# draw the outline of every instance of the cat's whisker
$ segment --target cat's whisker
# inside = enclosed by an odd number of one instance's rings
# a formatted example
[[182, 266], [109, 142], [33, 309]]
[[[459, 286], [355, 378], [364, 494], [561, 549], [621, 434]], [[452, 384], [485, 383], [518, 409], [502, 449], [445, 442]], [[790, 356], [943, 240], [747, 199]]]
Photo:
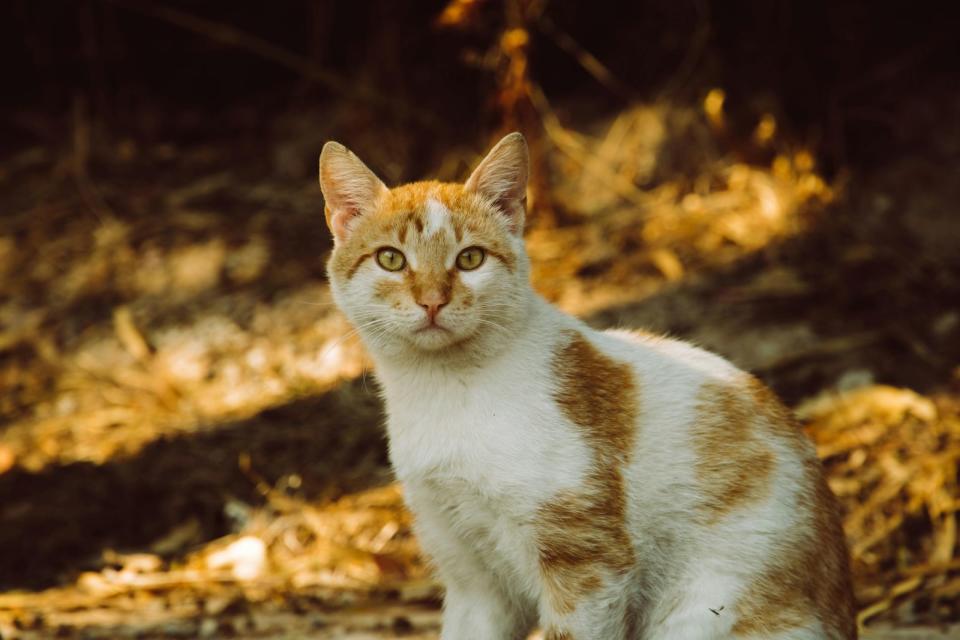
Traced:
[[477, 322], [487, 325], [492, 326], [505, 332], [509, 330], [505, 327], [495, 322], [481, 318], [477, 318]]
[[361, 331], [368, 328], [377, 327], [381, 325], [389, 324], [390, 320], [383, 318], [379, 318], [361, 324], [356, 326], [351, 330], [339, 337], [322, 352], [320, 356], [320, 360], [325, 359], [333, 350], [339, 346], [346, 340], [356, 335]]

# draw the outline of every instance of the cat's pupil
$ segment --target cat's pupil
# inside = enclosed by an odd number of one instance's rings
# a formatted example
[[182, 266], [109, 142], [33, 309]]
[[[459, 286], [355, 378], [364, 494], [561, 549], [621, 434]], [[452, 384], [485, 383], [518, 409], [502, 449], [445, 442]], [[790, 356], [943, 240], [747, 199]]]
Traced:
[[387, 271], [398, 271], [404, 267], [406, 262], [405, 258], [400, 251], [392, 248], [386, 247], [377, 251], [376, 258], [378, 264]]
[[484, 260], [485, 256], [484, 250], [479, 247], [470, 247], [460, 252], [457, 258], [457, 266], [463, 270], [473, 270], [480, 266]]

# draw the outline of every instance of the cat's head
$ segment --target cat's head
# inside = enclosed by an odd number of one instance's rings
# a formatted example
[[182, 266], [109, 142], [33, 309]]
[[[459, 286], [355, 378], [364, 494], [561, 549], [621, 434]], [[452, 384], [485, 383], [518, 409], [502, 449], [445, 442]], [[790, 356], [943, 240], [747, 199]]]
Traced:
[[327, 265], [334, 298], [373, 351], [450, 353], [462, 349], [492, 348], [509, 336], [525, 312], [529, 294], [529, 266], [522, 240], [525, 213], [528, 160], [527, 146], [521, 133], [507, 135], [491, 150], [465, 183], [417, 182], [390, 189], [350, 151], [336, 142], [327, 142], [320, 156], [320, 183], [325, 199], [325, 217], [334, 237], [334, 249]]

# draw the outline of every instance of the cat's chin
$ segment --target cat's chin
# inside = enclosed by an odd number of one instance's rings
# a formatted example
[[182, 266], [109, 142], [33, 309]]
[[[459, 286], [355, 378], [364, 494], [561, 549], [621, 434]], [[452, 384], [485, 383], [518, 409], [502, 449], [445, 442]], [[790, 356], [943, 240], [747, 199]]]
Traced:
[[388, 356], [406, 358], [420, 354], [427, 356], [437, 356], [459, 352], [473, 344], [478, 336], [474, 334], [451, 330], [447, 328], [434, 327], [428, 329], [410, 330], [364, 337], [367, 345], [373, 352]]
[[420, 329], [412, 333], [409, 339], [412, 345], [418, 350], [431, 352], [443, 350], [453, 347], [465, 340], [464, 336], [459, 335], [450, 329], [434, 325], [426, 328]]

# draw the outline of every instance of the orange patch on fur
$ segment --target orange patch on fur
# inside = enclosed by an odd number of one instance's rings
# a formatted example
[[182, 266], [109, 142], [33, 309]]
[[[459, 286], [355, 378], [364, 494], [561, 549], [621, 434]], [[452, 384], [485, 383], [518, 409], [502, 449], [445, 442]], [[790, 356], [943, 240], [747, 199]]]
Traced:
[[569, 632], [565, 631], [558, 630], [554, 628], [550, 628], [546, 630], [544, 636], [544, 640], [574, 640], [573, 636]]
[[621, 467], [628, 459], [633, 446], [638, 412], [636, 387], [633, 373], [628, 365], [611, 359], [597, 351], [584, 337], [576, 333], [571, 340], [554, 358], [553, 369], [559, 386], [554, 398], [564, 415], [580, 428], [594, 453], [593, 468], [586, 479], [582, 490], [561, 495], [540, 507], [537, 528], [537, 538], [542, 572], [552, 604], [561, 614], [573, 611], [578, 600], [602, 586], [604, 573], [625, 573], [633, 567], [634, 558], [630, 537], [626, 528], [626, 500]]
[[377, 282], [374, 286], [374, 295], [378, 298], [385, 301], [396, 301], [407, 289], [406, 285], [391, 279], [385, 279]]
[[454, 286], [455, 276], [444, 271], [432, 268], [408, 273], [407, 279], [410, 291], [415, 301], [420, 301], [423, 297], [432, 292], [437, 292], [444, 300], [449, 300]]
[[820, 621], [825, 629], [847, 640], [857, 639], [856, 612], [850, 575], [848, 553], [835, 499], [827, 484], [818, 460], [811, 458], [806, 461], [805, 472], [806, 489], [801, 500], [801, 507], [810, 514], [808, 531], [801, 532], [798, 538], [784, 542], [780, 561], [761, 575], [757, 576], [741, 596], [736, 607], [737, 621], [732, 629], [735, 635], [747, 636], [778, 633], [808, 623], [814, 618]]
[[773, 391], [754, 376], [748, 375], [746, 385], [757, 414], [766, 418], [765, 423], [770, 433], [783, 437], [801, 449], [808, 449], [812, 451], [810, 443], [791, 412], [780, 400]]
[[[739, 636], [768, 635], [803, 626], [816, 618], [828, 630], [847, 639], [856, 638], [857, 633], [847, 550], [835, 500], [826, 482], [812, 447], [789, 411], [769, 388], [752, 376], [746, 379], [745, 392], [720, 385], [707, 386], [701, 394], [701, 419], [695, 428], [696, 445], [701, 462], [698, 466], [698, 474], [710, 498], [706, 507], [713, 521], [735, 507], [763, 497], [772, 459], [757, 436], [772, 437], [794, 450], [804, 465], [803, 484], [797, 510], [808, 515], [809, 530], [799, 526], [788, 534], [776, 556], [777, 563], [755, 578], [740, 597], [735, 609], [737, 617], [732, 633]], [[736, 464], [727, 468], [721, 458]]]
[[691, 436], [696, 457], [696, 474], [699, 487], [704, 496], [703, 510], [708, 524], [713, 524], [737, 508], [766, 497], [774, 464], [773, 452], [753, 432], [758, 422], [756, 410], [752, 403], [731, 387], [719, 384], [708, 383], [700, 390], [697, 405], [697, 416], [691, 428]]

